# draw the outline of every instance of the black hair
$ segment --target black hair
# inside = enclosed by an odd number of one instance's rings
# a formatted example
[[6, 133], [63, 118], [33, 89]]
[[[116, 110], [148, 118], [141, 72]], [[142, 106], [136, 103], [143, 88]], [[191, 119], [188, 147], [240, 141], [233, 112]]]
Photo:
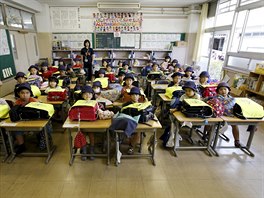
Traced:
[[85, 44], [88, 42], [89, 43], [89, 47], [91, 47], [91, 44], [89, 40], [87, 38], [84, 42], [84, 46], [85, 48]]

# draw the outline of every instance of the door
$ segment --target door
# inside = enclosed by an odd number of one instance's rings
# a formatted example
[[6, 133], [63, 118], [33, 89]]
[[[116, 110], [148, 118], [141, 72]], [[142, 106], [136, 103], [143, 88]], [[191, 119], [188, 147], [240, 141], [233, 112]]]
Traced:
[[38, 63], [39, 57], [39, 53], [38, 49], [36, 33], [20, 33], [16, 31], [10, 31], [11, 42], [14, 59], [14, 60], [16, 67], [16, 71], [19, 72], [19, 71], [23, 72], [27, 74], [29, 66]]

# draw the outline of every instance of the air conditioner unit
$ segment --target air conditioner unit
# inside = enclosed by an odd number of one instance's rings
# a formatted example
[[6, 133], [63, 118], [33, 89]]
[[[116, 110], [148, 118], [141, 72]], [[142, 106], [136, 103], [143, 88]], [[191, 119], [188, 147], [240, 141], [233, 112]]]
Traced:
[[122, 12], [136, 12], [140, 10], [140, 3], [108, 3], [98, 2], [97, 4], [97, 8], [98, 8], [100, 12], [107, 13], [111, 12], [115, 13]]

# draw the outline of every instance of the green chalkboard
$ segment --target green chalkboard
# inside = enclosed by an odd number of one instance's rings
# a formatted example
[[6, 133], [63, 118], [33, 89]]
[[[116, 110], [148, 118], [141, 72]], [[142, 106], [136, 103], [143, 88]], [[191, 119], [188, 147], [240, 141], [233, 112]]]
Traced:
[[96, 48], [120, 48], [120, 37], [114, 37], [114, 34], [112, 33], [97, 33], [96, 36]]
[[0, 29], [0, 69], [0, 79], [3, 80], [10, 78], [14, 76], [15, 76], [16, 72], [13, 56], [12, 51], [10, 37], [9, 31], [4, 29]]

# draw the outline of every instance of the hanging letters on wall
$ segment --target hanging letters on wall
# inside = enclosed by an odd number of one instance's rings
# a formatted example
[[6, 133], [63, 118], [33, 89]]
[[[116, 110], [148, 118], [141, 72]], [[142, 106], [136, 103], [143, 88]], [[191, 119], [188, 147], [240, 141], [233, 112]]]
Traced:
[[95, 13], [93, 14], [94, 20], [94, 28], [95, 32], [141, 32], [142, 26], [142, 13]]

